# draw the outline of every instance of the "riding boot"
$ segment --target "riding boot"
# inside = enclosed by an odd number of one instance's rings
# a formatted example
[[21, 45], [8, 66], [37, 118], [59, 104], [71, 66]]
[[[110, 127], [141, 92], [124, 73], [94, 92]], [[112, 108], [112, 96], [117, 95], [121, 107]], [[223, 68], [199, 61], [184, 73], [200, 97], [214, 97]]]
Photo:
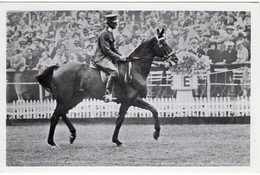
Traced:
[[104, 101], [106, 102], [110, 102], [116, 100], [115, 98], [112, 98], [112, 90], [113, 84], [115, 77], [114, 77], [110, 75], [107, 81], [105, 94], [104, 95]]

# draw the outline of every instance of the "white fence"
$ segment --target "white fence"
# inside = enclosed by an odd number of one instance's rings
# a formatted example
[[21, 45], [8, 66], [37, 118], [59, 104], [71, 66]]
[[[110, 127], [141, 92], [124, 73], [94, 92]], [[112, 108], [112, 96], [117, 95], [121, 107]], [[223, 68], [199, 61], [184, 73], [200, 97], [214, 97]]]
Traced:
[[[234, 98], [224, 97], [213, 97], [209, 99], [207, 98], [194, 98], [194, 101], [191, 103], [183, 103], [179, 102], [174, 98], [144, 99], [149, 103], [155, 106], [159, 113], [159, 117], [213, 117], [250, 116], [250, 97], [238, 97]], [[11, 104], [7, 104], [7, 113], [8, 119], [43, 119], [50, 118], [53, 112], [56, 105], [56, 101], [52, 100], [48, 101], [16, 101]], [[108, 118], [112, 118], [117, 116], [119, 109], [119, 104], [113, 103], [104, 103], [103, 101], [92, 99], [85, 99], [73, 109], [69, 111], [69, 118], [100, 118], [104, 117]], [[126, 116], [127, 117], [152, 117], [152, 114], [148, 111], [135, 107], [130, 107]]]

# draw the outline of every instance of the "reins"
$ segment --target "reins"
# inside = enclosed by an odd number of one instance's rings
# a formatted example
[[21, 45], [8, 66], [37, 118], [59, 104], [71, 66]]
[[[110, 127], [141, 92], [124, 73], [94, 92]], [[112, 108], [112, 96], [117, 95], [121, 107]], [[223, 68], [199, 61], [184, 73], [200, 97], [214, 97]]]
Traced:
[[130, 62], [140, 60], [148, 61], [156, 59], [158, 57], [128, 57], [125, 62]]
[[[174, 52], [173, 52], [169, 53], [170, 54], [163, 56], [165, 57], [128, 57], [125, 62], [130, 62], [139, 60], [150, 61], [150, 60], [155, 61], [166, 61], [174, 54], [176, 53]], [[164, 58], [166, 59], [163, 59]]]

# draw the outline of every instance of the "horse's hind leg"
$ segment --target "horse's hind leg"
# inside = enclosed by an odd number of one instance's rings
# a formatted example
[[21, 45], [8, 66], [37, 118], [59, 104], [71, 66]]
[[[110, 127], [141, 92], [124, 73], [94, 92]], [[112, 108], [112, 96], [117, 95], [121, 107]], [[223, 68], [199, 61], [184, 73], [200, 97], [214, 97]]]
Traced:
[[56, 145], [53, 139], [56, 126], [58, 124], [60, 116], [62, 116], [68, 112], [64, 110], [66, 109], [63, 105], [57, 104], [57, 105], [53, 114], [51, 118], [50, 127], [48, 138], [48, 144], [50, 144], [52, 146], [56, 146]]
[[49, 133], [48, 138], [48, 144], [52, 145], [50, 146], [54, 146], [56, 145], [53, 140], [55, 129], [57, 124], [58, 124], [60, 116], [58, 115], [54, 112], [51, 118]]
[[120, 107], [119, 114], [119, 115], [116, 121], [116, 125], [113, 136], [112, 141], [112, 142], [117, 144], [119, 146], [123, 144], [118, 140], [118, 137], [119, 131], [123, 123], [125, 116], [125, 115], [127, 111], [130, 106], [129, 104], [122, 103]]
[[75, 93], [77, 94], [74, 94], [73, 98], [70, 99], [70, 103], [71, 104], [67, 105], [66, 114], [62, 115], [62, 118], [64, 122], [67, 126], [69, 129], [71, 134], [70, 137], [70, 142], [72, 145], [76, 138], [76, 130], [75, 128], [69, 119], [66, 115], [68, 111], [74, 107], [84, 99], [84, 94], [80, 93]]
[[134, 106], [144, 109], [148, 110], [152, 112], [155, 124], [155, 131], [153, 136], [156, 141], [159, 137], [160, 133], [160, 125], [158, 117], [158, 112], [155, 107], [151, 105], [143, 100], [139, 98], [137, 98], [134, 103], [133, 106]]
[[68, 127], [70, 131], [71, 135], [70, 136], [70, 143], [73, 144], [73, 143], [76, 138], [76, 129], [75, 128], [66, 115], [63, 115], [62, 118], [64, 122]]

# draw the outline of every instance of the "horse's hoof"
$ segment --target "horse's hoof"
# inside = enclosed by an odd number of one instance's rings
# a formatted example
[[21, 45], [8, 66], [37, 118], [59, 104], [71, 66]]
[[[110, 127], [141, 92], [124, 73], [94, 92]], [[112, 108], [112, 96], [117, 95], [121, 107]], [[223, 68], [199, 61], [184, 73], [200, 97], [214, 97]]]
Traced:
[[155, 131], [153, 135], [154, 139], [157, 140], [158, 140], [160, 133], [161, 132]]
[[60, 151], [61, 147], [58, 145], [54, 145], [56, 146], [52, 146], [50, 147], [54, 150], [55, 149], [59, 149]]
[[48, 144], [52, 146], [56, 146], [56, 145], [53, 141], [49, 140], [48, 139]]
[[117, 146], [121, 146], [122, 144], [123, 143], [118, 140], [116, 140], [112, 142], [117, 144]]
[[75, 142], [76, 136], [75, 134], [71, 134], [69, 138], [70, 140], [70, 144], [73, 144], [74, 140]]

